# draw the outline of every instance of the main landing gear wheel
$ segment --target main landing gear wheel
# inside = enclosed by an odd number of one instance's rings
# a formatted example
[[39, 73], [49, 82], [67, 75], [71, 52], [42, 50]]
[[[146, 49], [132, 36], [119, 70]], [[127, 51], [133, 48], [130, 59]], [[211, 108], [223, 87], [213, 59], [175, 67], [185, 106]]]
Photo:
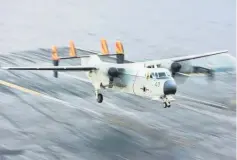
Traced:
[[100, 92], [97, 96], [97, 101], [98, 103], [102, 103], [103, 99], [103, 96]]

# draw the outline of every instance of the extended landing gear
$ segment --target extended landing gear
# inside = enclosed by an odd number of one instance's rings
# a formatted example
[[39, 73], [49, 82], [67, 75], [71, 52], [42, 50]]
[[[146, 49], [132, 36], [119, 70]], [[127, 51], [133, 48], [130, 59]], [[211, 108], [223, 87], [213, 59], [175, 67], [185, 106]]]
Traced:
[[103, 101], [103, 95], [97, 91], [96, 92], [96, 98], [98, 103], [102, 103]]
[[102, 103], [103, 101], [103, 96], [100, 91], [102, 89], [106, 89], [108, 86], [108, 88], [112, 88], [113, 86], [113, 84], [109, 83], [108, 85], [104, 85], [101, 83], [100, 82], [99, 86], [94, 87], [96, 88], [95, 91], [96, 99], [98, 103]]
[[100, 92], [97, 96], [97, 101], [98, 103], [102, 103], [103, 99], [103, 96]]
[[164, 108], [168, 108], [167, 107], [169, 108], [171, 106], [170, 102], [163, 102], [164, 106]]
[[171, 105], [169, 100], [167, 96], [165, 95], [163, 96], [161, 96], [162, 102], [163, 100], [164, 108], [170, 108]]
[[114, 81], [113, 77], [110, 77], [109, 79], [109, 83], [108, 87], [111, 88], [113, 87], [113, 81]]
[[104, 89], [109, 88], [113, 88], [113, 84], [114, 86], [113, 82], [113, 78], [110, 78], [109, 80], [109, 84], [103, 85], [104, 84], [100, 83], [100, 88]]

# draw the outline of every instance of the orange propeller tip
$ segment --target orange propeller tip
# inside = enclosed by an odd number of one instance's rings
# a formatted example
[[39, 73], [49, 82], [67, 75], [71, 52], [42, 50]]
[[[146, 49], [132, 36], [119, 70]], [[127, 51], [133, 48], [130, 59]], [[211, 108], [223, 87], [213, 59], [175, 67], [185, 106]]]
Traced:
[[58, 48], [54, 45], [52, 45], [52, 49], [55, 50]]

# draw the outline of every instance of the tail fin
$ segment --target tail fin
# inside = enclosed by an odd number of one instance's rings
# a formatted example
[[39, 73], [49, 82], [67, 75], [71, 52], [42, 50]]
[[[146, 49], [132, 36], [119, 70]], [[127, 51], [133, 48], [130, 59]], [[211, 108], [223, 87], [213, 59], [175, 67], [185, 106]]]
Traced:
[[109, 49], [108, 48], [107, 41], [105, 39], [101, 39], [100, 43], [101, 41], [101, 51], [103, 55], [105, 55], [109, 54]]
[[72, 57], [77, 57], [76, 49], [73, 41], [71, 40], [70, 39], [69, 46], [69, 56]]
[[116, 50], [116, 52], [117, 56], [116, 54], [117, 59], [117, 63], [119, 64], [124, 63], [124, 50], [123, 45], [120, 41], [116, 41], [116, 46], [115, 44]]
[[[52, 46], [52, 58], [53, 64], [54, 66], [58, 66], [59, 64], [59, 58], [56, 46]], [[53, 71], [54, 73], [54, 77], [57, 78], [58, 78], [58, 72], [57, 71]]]

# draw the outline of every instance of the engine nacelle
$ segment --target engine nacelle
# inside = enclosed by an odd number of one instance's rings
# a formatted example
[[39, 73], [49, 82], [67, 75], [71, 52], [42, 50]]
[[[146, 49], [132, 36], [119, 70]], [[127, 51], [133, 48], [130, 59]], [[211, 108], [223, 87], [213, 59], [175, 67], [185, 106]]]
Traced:
[[162, 61], [159, 66], [159, 67], [169, 69], [172, 74], [176, 73], [174, 72], [179, 72], [182, 67], [182, 65], [178, 62], [174, 62], [170, 60], [164, 60], [166, 61]]
[[182, 67], [182, 65], [181, 64], [177, 62], [173, 62], [171, 65], [170, 69], [172, 73], [174, 73], [179, 72]]
[[108, 69], [108, 75], [111, 77], [118, 77], [119, 76], [119, 72], [117, 68], [113, 67], [112, 67]]
[[160, 65], [160, 67], [166, 68], [169, 69], [173, 76], [173, 77], [178, 85], [184, 84], [184, 82], [186, 82], [188, 78], [187, 76], [183, 76], [179, 74], [174, 74], [178, 72], [179, 72], [188, 74], [192, 72], [193, 68], [191, 62], [186, 61], [182, 62], [175, 62], [168, 60], [167, 61], [163, 61]]
[[117, 81], [118, 79], [117, 78], [121, 79], [120, 78], [122, 77], [118, 77], [123, 73], [124, 73], [125, 69], [124, 68], [120, 68], [110, 67], [107, 72], [107, 73], [109, 77], [109, 88], [112, 88], [114, 84], [115, 85], [118, 85]]
[[183, 62], [174, 62], [170, 60], [166, 60], [168, 61], [163, 61], [160, 65], [160, 67], [169, 69], [170, 71], [170, 72], [174, 73], [178, 72], [187, 73], [191, 73], [192, 71], [192, 65], [191, 63], [187, 61]]

